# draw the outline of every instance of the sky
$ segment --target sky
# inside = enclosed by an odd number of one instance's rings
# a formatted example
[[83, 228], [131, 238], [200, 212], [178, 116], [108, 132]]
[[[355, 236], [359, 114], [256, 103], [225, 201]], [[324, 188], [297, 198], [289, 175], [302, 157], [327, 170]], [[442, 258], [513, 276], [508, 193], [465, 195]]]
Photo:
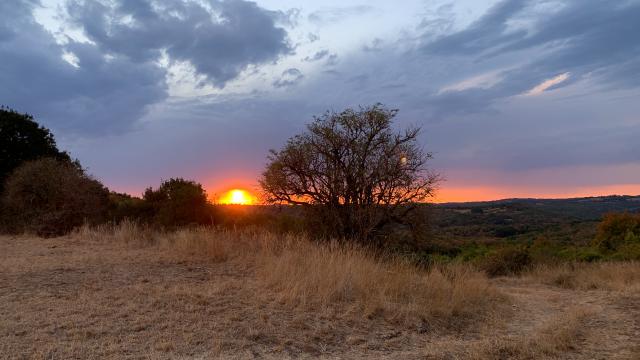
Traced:
[[640, 193], [640, 5], [640, 0], [508, 0], [494, 1], [462, 0], [344, 1], [235, 0], [8, 0], [0, 2], [0, 103], [33, 116], [53, 131], [60, 147], [68, 151], [110, 189], [140, 195], [144, 189], [176, 176], [200, 181], [211, 195], [233, 188], [254, 189], [270, 148], [280, 148], [288, 138], [305, 130], [305, 124], [326, 111], [379, 103], [400, 110], [395, 126], [399, 129], [413, 125], [422, 127], [421, 145], [435, 155], [430, 167], [444, 176], [435, 201], [469, 201], [519, 197], [566, 197]]

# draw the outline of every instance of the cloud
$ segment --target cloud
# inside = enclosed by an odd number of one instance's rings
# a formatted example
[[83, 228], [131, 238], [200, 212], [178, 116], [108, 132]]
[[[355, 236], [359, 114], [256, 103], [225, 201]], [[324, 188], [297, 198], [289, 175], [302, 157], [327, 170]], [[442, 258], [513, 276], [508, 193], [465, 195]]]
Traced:
[[544, 81], [527, 92], [526, 95], [531, 96], [536, 96], [541, 94], [549, 89], [562, 83], [566, 81], [570, 77], [570, 73], [567, 72], [556, 76], [550, 79]]
[[[33, 18], [34, 2], [33, 1], [0, 2], [0, 53], [0, 99], [5, 105], [33, 114], [48, 126], [67, 134], [88, 134], [93, 135], [122, 132], [130, 129], [133, 122], [143, 114], [149, 106], [166, 98], [165, 71], [152, 62], [134, 62], [120, 56], [105, 57], [96, 46], [86, 43], [78, 43], [71, 40], [65, 45], [61, 45]], [[68, 63], [70, 52], [76, 65]]]
[[439, 95], [447, 92], [458, 91], [462, 91], [470, 89], [478, 88], [487, 89], [492, 87], [502, 80], [499, 76], [500, 71], [492, 71], [474, 76], [444, 87], [440, 90], [438, 92]]
[[[7, 106], [32, 113], [46, 125], [66, 136], [97, 136], [131, 131], [151, 107], [168, 99], [168, 71], [165, 63], [189, 63], [201, 80], [222, 88], [249, 66], [270, 63], [291, 52], [286, 30], [278, 25], [293, 26], [299, 12], [268, 11], [249, 1], [239, 0], [198, 2], [178, 0], [101, 1], [93, 0], [70, 0], [65, 2], [66, 15], [62, 17], [66, 30], [71, 25], [81, 28], [86, 38], [78, 40], [56, 33], [57, 38], [34, 19], [34, 12], [40, 2], [28, 0], [0, 2], [0, 101]], [[280, 85], [300, 80], [295, 78], [283, 79]]]
[[506, 0], [497, 4], [465, 29], [441, 36], [434, 40], [426, 33], [421, 48], [426, 63], [441, 59], [445, 59], [460, 68], [508, 68], [496, 75], [500, 80], [488, 87], [462, 89], [458, 94], [438, 93], [431, 97], [431, 103], [451, 106], [454, 99], [457, 105], [453, 112], [459, 112], [461, 107], [469, 106], [468, 111], [485, 111], [498, 101], [524, 93], [534, 95], [550, 88], [561, 88], [589, 79], [594, 83], [593, 91], [604, 88], [637, 88], [640, 84], [640, 38], [630, 35], [640, 32], [640, 1], [628, 1], [615, 3], [601, 2], [586, 3], [576, 0], [560, 1], [561, 6], [548, 7], [543, 10], [536, 8], [539, 2], [528, 0]]
[[338, 58], [337, 54], [333, 54], [331, 53], [327, 50], [320, 50], [322, 51], [317, 51], [314, 55], [303, 58], [302, 61], [307, 62], [317, 62], [323, 60], [325, 60], [325, 64], [329, 66], [332, 66], [337, 64]]
[[225, 1], [211, 0], [207, 2], [208, 6], [198, 2], [178, 0], [151, 0], [102, 2], [97, 0], [72, 0], [67, 5], [70, 21], [84, 30], [87, 37], [106, 53], [121, 55], [135, 63], [160, 60], [165, 53], [170, 61], [187, 62], [191, 64], [198, 75], [203, 75], [210, 84], [222, 88], [250, 65], [257, 65], [275, 61], [281, 56], [293, 52], [285, 29], [277, 26], [276, 21], [295, 22], [298, 12], [287, 13], [265, 10], [253, 2], [241, 0]]
[[304, 77], [300, 70], [295, 68], [289, 68], [283, 72], [281, 76], [277, 80], [273, 82], [273, 86], [277, 88], [289, 87], [295, 85], [301, 81]]
[[374, 7], [367, 5], [358, 5], [356, 6], [327, 8], [313, 12], [308, 16], [308, 20], [313, 23], [320, 25], [325, 25], [331, 23], [337, 23], [349, 17], [363, 15], [371, 12], [375, 10]]
[[363, 47], [363, 51], [368, 52], [375, 52], [383, 50], [383, 40], [379, 38], [376, 38], [372, 40], [370, 44], [365, 44]]
[[319, 35], [315, 34], [310, 32], [310, 33], [307, 34], [307, 38], [309, 42], [309, 43], [313, 43], [319, 40], [320, 39]]
[[313, 62], [321, 60], [325, 58], [330, 55], [330, 52], [327, 50], [322, 50], [317, 52], [312, 56], [308, 56], [303, 59], [303, 61], [308, 62]]
[[[465, 29], [452, 34], [448, 34], [428, 43], [424, 47], [425, 51], [432, 54], [445, 55], [477, 55], [482, 51], [493, 48], [503, 46], [522, 39], [526, 36], [526, 32], [521, 30], [517, 31], [509, 31], [507, 22], [525, 8], [528, 2], [527, 0], [504, 0], [493, 7], [485, 14]], [[431, 31], [428, 31], [424, 34], [430, 39]], [[447, 21], [448, 17], [443, 19]]]

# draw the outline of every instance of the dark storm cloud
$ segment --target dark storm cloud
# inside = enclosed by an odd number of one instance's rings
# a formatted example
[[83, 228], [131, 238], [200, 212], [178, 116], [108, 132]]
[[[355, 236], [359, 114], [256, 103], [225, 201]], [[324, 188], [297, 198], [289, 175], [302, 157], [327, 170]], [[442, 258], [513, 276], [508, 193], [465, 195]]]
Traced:
[[[470, 66], [492, 62], [508, 68], [497, 75], [502, 79], [491, 87], [482, 89], [474, 88], [435, 95], [429, 100], [444, 112], [451, 109], [474, 112], [487, 108], [496, 100], [525, 93], [544, 81], [562, 74], [569, 74], [569, 79], [548, 89], [563, 87], [589, 77], [595, 80], [599, 87], [634, 88], [640, 86], [640, 37], [636, 36], [640, 31], [640, 1], [626, 1], [622, 2], [596, 1], [586, 3], [582, 1], [564, 1], [561, 8], [549, 13], [536, 14], [533, 7], [538, 2], [521, 0], [507, 0], [498, 4], [466, 29], [428, 42], [422, 48], [428, 57], [445, 57], [460, 61], [471, 60]], [[530, 29], [510, 29], [510, 24], [516, 23], [524, 17], [534, 18]]]
[[[84, 43], [68, 38], [64, 44], [58, 43], [48, 31], [34, 19], [33, 13], [39, 2], [30, 0], [0, 1], [0, 102], [5, 105], [34, 114], [48, 126], [65, 135], [102, 135], [129, 131], [151, 106], [167, 99], [167, 70], [158, 63], [162, 52], [166, 51], [170, 61], [187, 61], [208, 81], [220, 87], [250, 65], [273, 61], [290, 51], [285, 30], [276, 24], [295, 20], [296, 12], [269, 12], [248, 1], [209, 1], [207, 8], [192, 2], [173, 0], [123, 0], [111, 2], [85, 1], [74, 0], [67, 3], [68, 13], [75, 24], [80, 26], [92, 43]], [[283, 81], [298, 81], [292, 78]]]
[[158, 60], [164, 50], [172, 61], [182, 61], [190, 63], [198, 74], [206, 77], [207, 81], [218, 87], [222, 87], [250, 65], [271, 62], [292, 51], [285, 29], [276, 25], [277, 20], [290, 19], [296, 15], [265, 10], [253, 2], [240, 0], [215, 1], [210, 0], [207, 7], [200, 3], [177, 0], [119, 0], [107, 3], [95, 0], [72, 0], [68, 5], [68, 12], [72, 21], [83, 29], [88, 37], [107, 53], [123, 55], [135, 63]]
[[[107, 60], [96, 46], [70, 41], [65, 47], [57, 44], [51, 34], [35, 21], [32, 14], [36, 2], [30, 1], [0, 2], [0, 85], [0, 102], [17, 110], [32, 113], [51, 128], [63, 130], [65, 134], [74, 133], [100, 134], [124, 131], [130, 127], [133, 120], [143, 114], [147, 106], [166, 97], [165, 72], [152, 63], [135, 63], [117, 56]], [[77, 67], [62, 59], [65, 52], [73, 52], [77, 60]]]

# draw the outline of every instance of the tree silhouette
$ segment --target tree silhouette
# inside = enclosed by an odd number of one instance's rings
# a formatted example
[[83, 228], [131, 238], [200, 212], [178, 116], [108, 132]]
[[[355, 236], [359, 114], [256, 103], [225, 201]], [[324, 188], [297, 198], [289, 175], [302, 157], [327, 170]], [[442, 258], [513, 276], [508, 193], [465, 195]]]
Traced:
[[419, 208], [419, 203], [427, 200], [432, 196], [439, 177], [425, 167], [432, 154], [423, 151], [417, 142], [420, 128], [413, 128], [397, 133], [390, 128], [398, 110], [389, 110], [378, 104], [357, 110], [348, 109], [340, 113], [329, 112], [310, 123], [306, 132], [292, 137], [280, 151], [271, 151], [268, 164], [260, 181], [267, 202], [304, 205], [311, 210], [310, 217], [319, 223], [326, 236], [352, 238], [369, 243], [375, 242], [383, 227], [393, 223], [408, 225], [414, 211]]
[[151, 217], [155, 223], [169, 228], [194, 224], [204, 224], [210, 222], [210, 205], [208, 202], [206, 193], [200, 184], [192, 181], [179, 178], [163, 181], [158, 189], [147, 188], [144, 194], [143, 198], [149, 207], [151, 212]]
[[45, 157], [50, 157], [62, 160], [70, 161], [69, 155], [65, 152], [59, 151], [53, 136], [51, 132], [34, 121], [33, 117], [28, 114], [22, 114], [10, 109], [4, 107], [0, 107], [0, 193], [2, 193], [7, 178], [12, 171], [24, 162]]

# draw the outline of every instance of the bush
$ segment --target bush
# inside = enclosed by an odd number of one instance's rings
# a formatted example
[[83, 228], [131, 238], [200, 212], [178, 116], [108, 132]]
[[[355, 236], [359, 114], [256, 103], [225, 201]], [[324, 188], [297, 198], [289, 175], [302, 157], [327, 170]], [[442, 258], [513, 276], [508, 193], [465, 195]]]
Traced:
[[202, 225], [211, 223], [211, 206], [207, 199], [206, 193], [200, 184], [193, 181], [185, 180], [181, 178], [177, 178], [162, 182], [157, 191], [149, 188], [145, 191], [143, 198], [147, 203], [153, 220], [156, 224], [169, 228], [173, 228], [188, 225]]
[[604, 216], [603, 221], [599, 224], [597, 233], [594, 241], [594, 245], [605, 251], [614, 251], [624, 244], [635, 243], [640, 243], [640, 214], [624, 213], [612, 213]]
[[103, 220], [108, 206], [108, 191], [101, 183], [87, 175], [77, 163], [49, 158], [27, 162], [17, 168], [7, 179], [3, 201], [11, 227], [9, 230], [34, 232], [38, 235], [46, 237], [63, 235], [69, 233], [72, 229], [85, 223], [95, 223]]
[[529, 267], [532, 263], [532, 259], [527, 249], [519, 247], [509, 247], [498, 250], [486, 258], [481, 265], [481, 267], [488, 275], [493, 277], [498, 276], [502, 276], [518, 274]]

